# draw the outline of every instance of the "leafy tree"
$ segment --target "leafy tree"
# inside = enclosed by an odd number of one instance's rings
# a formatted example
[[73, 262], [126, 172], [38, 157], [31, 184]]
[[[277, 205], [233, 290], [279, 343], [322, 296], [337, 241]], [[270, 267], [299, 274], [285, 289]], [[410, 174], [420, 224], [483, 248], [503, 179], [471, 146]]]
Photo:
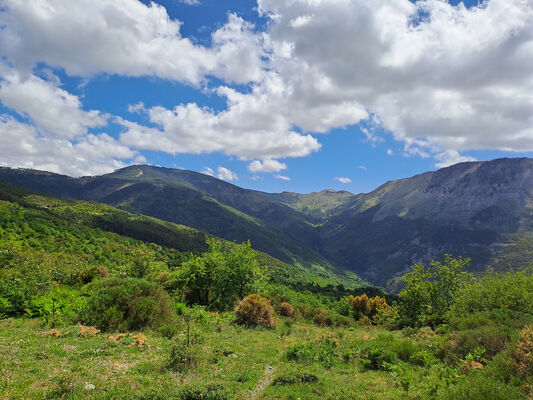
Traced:
[[187, 300], [191, 303], [204, 305], [214, 309], [223, 310], [232, 307], [235, 302], [255, 290], [262, 279], [262, 269], [259, 265], [256, 255], [249, 242], [231, 246], [230, 248], [223, 246], [221, 242], [211, 238], [208, 242], [209, 250], [205, 253], [184, 262], [179, 270], [174, 274], [174, 278], [169, 283], [169, 287], [182, 290]]
[[455, 295], [461, 284], [467, 280], [470, 275], [464, 270], [470, 264], [470, 259], [454, 258], [450, 255], [446, 254], [443, 261], [432, 261], [427, 269], [423, 264], [417, 264], [402, 278], [407, 286], [398, 294], [399, 302], [398, 311], [403, 324], [418, 325], [424, 325], [428, 324], [434, 326], [443, 322]]

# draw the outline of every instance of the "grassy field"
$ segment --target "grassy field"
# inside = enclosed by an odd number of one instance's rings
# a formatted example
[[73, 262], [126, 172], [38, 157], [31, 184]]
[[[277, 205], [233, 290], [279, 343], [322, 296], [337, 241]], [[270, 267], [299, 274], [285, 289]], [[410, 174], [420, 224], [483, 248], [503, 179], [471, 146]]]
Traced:
[[[208, 399], [310, 399], [314, 398], [335, 399], [403, 399], [418, 398], [416, 392], [405, 390], [395, 374], [388, 371], [363, 371], [357, 356], [357, 349], [363, 344], [391, 338], [400, 336], [399, 332], [392, 334], [377, 328], [330, 328], [283, 320], [277, 329], [249, 329], [230, 323], [224, 323], [222, 318], [213, 317], [210, 321], [192, 324], [192, 342], [200, 342], [191, 346], [197, 359], [182, 370], [169, 368], [170, 350], [174, 343], [185, 341], [185, 327], [171, 340], [155, 332], [145, 331], [146, 343], [138, 345], [135, 340], [127, 337], [115, 343], [109, 336], [116, 338], [116, 334], [101, 333], [79, 336], [74, 332], [63, 337], [55, 337], [36, 320], [8, 319], [0, 322], [0, 395], [1, 399], [37, 399], [58, 398], [81, 399], [161, 399], [165, 398]], [[287, 353], [295, 345], [315, 342], [331, 337], [334, 342], [333, 359], [317, 356], [289, 361]], [[423, 378], [423, 368], [405, 363], [404, 367]]]

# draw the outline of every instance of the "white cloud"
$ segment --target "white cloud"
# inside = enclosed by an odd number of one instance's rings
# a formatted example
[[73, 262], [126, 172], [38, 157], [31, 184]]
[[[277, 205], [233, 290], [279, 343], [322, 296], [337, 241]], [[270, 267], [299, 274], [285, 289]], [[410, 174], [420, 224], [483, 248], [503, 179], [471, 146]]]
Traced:
[[[279, 172], [286, 165], [276, 159], [307, 156], [321, 147], [313, 135], [365, 122], [363, 132], [372, 146], [384, 140], [376, 132], [376, 127], [383, 128], [404, 144], [404, 154], [436, 158], [439, 166], [466, 159], [460, 152], [482, 149], [526, 152], [533, 151], [533, 6], [528, 0], [487, 0], [477, 7], [452, 6], [448, 1], [367, 0], [258, 0], [258, 10], [271, 18], [266, 32], [255, 33], [253, 25], [230, 13], [227, 22], [212, 34], [210, 48], [199, 45], [180, 35], [180, 21], [171, 19], [163, 7], [154, 3], [148, 6], [136, 0], [26, 0], [0, 0], [0, 55], [17, 70], [18, 81], [5, 79], [4, 98], [7, 106], [32, 119], [40, 128], [55, 132], [58, 137], [72, 138], [78, 132], [87, 135], [87, 129], [104, 125], [105, 116], [97, 111], [84, 111], [77, 97], [65, 92], [53, 78], [31, 77], [32, 68], [38, 63], [63, 68], [67, 74], [88, 77], [103, 73], [131, 76], [155, 76], [201, 86], [212, 76], [226, 82], [214, 92], [226, 101], [227, 109], [218, 111], [192, 103], [178, 105], [174, 108], [131, 106], [128, 111], [146, 114], [150, 127], [118, 118], [125, 129], [120, 138], [123, 148], [164, 151], [172, 154], [222, 152], [251, 162], [248, 169], [253, 172]], [[68, 118], [52, 118], [41, 105], [45, 99], [54, 98], [53, 109]], [[249, 84], [242, 90], [230, 87], [232, 83]], [[426, 17], [414, 23], [421, 13]]]
[[208, 167], [204, 167], [204, 169], [200, 172], [203, 174], [214, 177], [215, 175], [214, 170], [212, 168]]
[[129, 146], [141, 149], [162, 151], [173, 154], [180, 153], [199, 153], [222, 152], [247, 160], [255, 158], [266, 160], [277, 158], [305, 156], [321, 148], [318, 142], [313, 136], [295, 132], [290, 122], [277, 108], [279, 104], [270, 102], [274, 84], [253, 88], [253, 94], [248, 95], [239, 93], [227, 87], [219, 88], [218, 93], [227, 97], [228, 109], [219, 112], [206, 108], [202, 108], [193, 103], [179, 105], [171, 110], [161, 107], [153, 107], [148, 110], [149, 121], [160, 129], [148, 127], [122, 119], [116, 121], [125, 127], [125, 131], [121, 136], [121, 141]]
[[[360, 104], [360, 108], [376, 114], [384, 127], [398, 140], [414, 146], [422, 140], [431, 141], [431, 156], [450, 150], [495, 149], [510, 151], [533, 151], [533, 8], [530, 1], [504, 0], [487, 0], [478, 7], [468, 9], [462, 5], [454, 6], [445, 1], [433, 0], [414, 2], [407, 0], [382, 0], [375, 2], [360, 0], [342, 0], [331, 2], [312, 0], [258, 0], [260, 11], [272, 17], [268, 35], [273, 49], [272, 66], [280, 75], [284, 87], [290, 90], [298, 89], [298, 99], [305, 97], [308, 103], [320, 102], [324, 110], [333, 105], [343, 106], [348, 101]], [[315, 130], [321, 126], [311, 117], [310, 122], [304, 129]], [[427, 16], [417, 24], [413, 23], [414, 17], [422, 13]], [[357, 118], [345, 119], [345, 124], [356, 123]], [[291, 99], [298, 108], [298, 100]], [[306, 86], [299, 84], [304, 79]], [[331, 123], [330, 128], [339, 124]]]
[[250, 163], [248, 168], [252, 173], [263, 172], [278, 172], [287, 169], [287, 165], [276, 160], [271, 159], [261, 160], [255, 160]]
[[276, 178], [281, 180], [290, 181], [290, 178], [286, 176], [280, 175], [275, 175], [275, 179]]
[[259, 79], [262, 73], [262, 54], [261, 37], [251, 32], [253, 26], [233, 14], [228, 16], [228, 23], [212, 34], [213, 48], [202, 47], [181, 36], [180, 29], [181, 22], [170, 18], [164, 7], [152, 2], [148, 6], [136, 0], [29, 0], [22, 2], [15, 0], [3, 0], [0, 10], [0, 25], [3, 29], [0, 38], [1, 55], [8, 58], [18, 68], [25, 68], [29, 71], [37, 62], [44, 62], [51, 66], [63, 67], [68, 74], [87, 77], [100, 73], [118, 74], [128, 76], [142, 76], [149, 75], [198, 85], [209, 75], [217, 76], [231, 82], [244, 83]]
[[453, 150], [448, 150], [443, 152], [436, 155], [435, 158], [439, 161], [434, 165], [438, 168], [443, 168], [455, 164], [463, 162], [472, 161], [476, 161], [476, 159], [472, 157], [461, 156], [457, 151]]
[[220, 179], [230, 181], [237, 181], [238, 179], [238, 175], [234, 172], [224, 167], [220, 166], [219, 166], [217, 170], [218, 173], [217, 176]]
[[386, 154], [390, 156], [394, 155], [394, 151], [391, 149], [387, 149]]
[[344, 184], [350, 183], [353, 181], [350, 178], [346, 177], [335, 177], [334, 180], [336, 180]]
[[368, 169], [366, 166], [361, 165], [357, 167], [357, 168], [362, 170], [366, 172]]
[[121, 168], [133, 162], [138, 163], [147, 161], [136, 152], [121, 144], [106, 134], [93, 135], [89, 134], [75, 142], [59, 137], [41, 136], [33, 126], [20, 122], [7, 115], [0, 115], [0, 165], [24, 168], [31, 168], [77, 176], [101, 174], [111, 172], [116, 169]]
[[198, 0], [179, 0], [179, 2], [184, 3], [190, 5], [199, 5], [200, 3], [200, 1]]
[[14, 70], [3, 67], [0, 71], [0, 100], [5, 106], [10, 108], [22, 116], [26, 116], [33, 120], [37, 126], [49, 132], [64, 138], [72, 138], [86, 134], [89, 128], [106, 126], [108, 116], [95, 110], [87, 111], [82, 110], [82, 106], [79, 98], [58, 87], [60, 83], [56, 76], [49, 76], [52, 80], [45, 80], [32, 74], [24, 77]]
[[143, 102], [139, 102], [137, 103], [128, 105], [128, 112], [134, 114], [140, 114], [146, 112], [146, 110], [145, 106]]

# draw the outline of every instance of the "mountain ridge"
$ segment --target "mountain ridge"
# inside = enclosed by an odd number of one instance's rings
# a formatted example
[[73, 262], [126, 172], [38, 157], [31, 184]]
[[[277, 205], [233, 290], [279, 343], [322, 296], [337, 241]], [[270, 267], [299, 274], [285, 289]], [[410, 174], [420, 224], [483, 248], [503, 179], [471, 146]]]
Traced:
[[[269, 193], [246, 189], [198, 172], [143, 165], [129, 166], [103, 176], [74, 178], [58, 174], [0, 168], [0, 179], [54, 195], [102, 202], [130, 211], [190, 226], [229, 240], [250, 240], [258, 249], [287, 262], [295, 261], [307, 266], [336, 267], [352, 271], [376, 284], [394, 286], [397, 279], [412, 263], [425, 262], [448, 253], [472, 257], [472, 270], [481, 270], [482, 266], [502, 265], [503, 248], [527, 236], [533, 229], [533, 158], [504, 158], [489, 161], [467, 162], [401, 179], [389, 181], [368, 193], [357, 194], [329, 189], [307, 194], [289, 192]], [[493, 243], [504, 243], [498, 249]]]

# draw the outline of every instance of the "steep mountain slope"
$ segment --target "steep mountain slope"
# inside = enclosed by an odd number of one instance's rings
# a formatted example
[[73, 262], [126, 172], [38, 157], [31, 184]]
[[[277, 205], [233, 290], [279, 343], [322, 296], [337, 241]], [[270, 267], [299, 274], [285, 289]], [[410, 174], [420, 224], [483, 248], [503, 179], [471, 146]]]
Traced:
[[347, 191], [337, 191], [330, 189], [326, 189], [319, 192], [315, 192], [307, 194], [300, 194], [291, 192], [273, 193], [275, 194], [265, 193], [260, 194], [267, 199], [273, 200], [286, 205], [303, 214], [309, 219], [318, 223], [325, 221], [328, 218], [342, 211], [347, 208], [356, 201], [362, 195], [355, 195]]
[[131, 212], [143, 214], [190, 226], [230, 240], [251, 240], [254, 247], [284, 261], [299, 263], [326, 275], [334, 270], [329, 263], [354, 272], [375, 283], [394, 287], [396, 279], [414, 263], [425, 262], [448, 253], [472, 258], [472, 270], [479, 270], [489, 265], [498, 268], [506, 267], [509, 263], [528, 262], [527, 254], [533, 250], [533, 159], [521, 158], [457, 164], [450, 167], [404, 179], [388, 182], [370, 193], [357, 195], [329, 190], [304, 195], [288, 192], [273, 194], [247, 190], [206, 175], [188, 171], [148, 166], [131, 166], [103, 176], [75, 179], [64, 176], [36, 171], [0, 168], [0, 179], [57, 196], [103, 202]]
[[351, 268], [371, 281], [384, 284], [392, 277], [405, 271], [408, 266], [416, 262], [426, 262], [447, 252], [472, 258], [474, 270], [484, 268], [491, 264], [502, 266], [502, 249], [524, 239], [526, 233], [533, 231], [533, 159], [501, 159], [488, 162], [461, 163], [447, 168], [384, 184], [373, 192], [358, 197], [348, 209], [332, 217], [320, 229], [323, 239], [323, 254], [333, 261]]

